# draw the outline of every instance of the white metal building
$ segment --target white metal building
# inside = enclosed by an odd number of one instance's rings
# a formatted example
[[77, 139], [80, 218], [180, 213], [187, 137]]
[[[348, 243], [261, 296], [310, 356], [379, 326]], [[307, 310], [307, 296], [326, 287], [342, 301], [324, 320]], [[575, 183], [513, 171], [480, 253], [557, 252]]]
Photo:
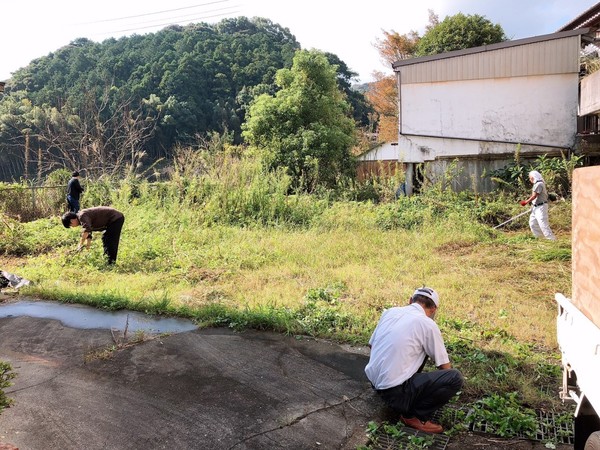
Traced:
[[491, 190], [494, 183], [482, 173], [504, 166], [513, 160], [518, 148], [522, 158], [534, 158], [542, 154], [557, 155], [570, 152], [575, 144], [579, 98], [580, 52], [583, 36], [589, 29], [578, 29], [435, 55], [399, 61], [393, 65], [398, 85], [399, 127], [398, 147], [400, 160], [406, 164], [428, 162], [428, 173], [434, 176], [444, 172], [452, 161], [457, 161], [461, 174], [455, 178], [455, 189]]

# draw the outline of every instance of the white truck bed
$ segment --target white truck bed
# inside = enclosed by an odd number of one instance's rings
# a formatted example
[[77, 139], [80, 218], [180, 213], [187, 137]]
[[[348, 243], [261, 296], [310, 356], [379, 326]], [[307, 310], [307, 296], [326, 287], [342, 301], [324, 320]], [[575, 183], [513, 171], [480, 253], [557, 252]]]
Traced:
[[571, 300], [560, 294], [556, 294], [555, 298], [558, 304], [557, 331], [557, 337], [562, 357], [562, 362], [564, 369], [575, 373], [580, 392], [575, 391], [567, 386], [567, 377], [563, 377], [563, 391], [560, 396], [565, 399], [573, 399], [579, 406], [585, 396], [596, 412], [600, 414], [600, 329], [578, 309], [574, 306]]

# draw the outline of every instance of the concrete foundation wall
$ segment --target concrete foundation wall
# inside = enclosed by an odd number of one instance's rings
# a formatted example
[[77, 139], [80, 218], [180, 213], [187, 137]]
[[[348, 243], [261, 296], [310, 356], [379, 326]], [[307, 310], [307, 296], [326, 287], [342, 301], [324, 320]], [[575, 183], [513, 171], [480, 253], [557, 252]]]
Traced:
[[[513, 158], [507, 157], [502, 159], [488, 160], [479, 160], [475, 159], [465, 160], [457, 160], [447, 159], [430, 162], [426, 164], [427, 179], [434, 182], [448, 178], [451, 180], [449, 186], [445, 186], [457, 192], [466, 190], [474, 192], [483, 193], [491, 192], [498, 187], [496, 182], [491, 180], [490, 173], [497, 169], [501, 169], [510, 163], [514, 162]], [[527, 158], [522, 158], [522, 162], [527, 162]], [[523, 192], [524, 196], [530, 192]]]
[[449, 139], [413, 136], [407, 136], [401, 135], [399, 141], [399, 159], [403, 162], [425, 162], [440, 159], [456, 158], [469, 159], [478, 159], [487, 160], [512, 158], [518, 148], [522, 155], [534, 157], [544, 154], [551, 156], [559, 156], [565, 149], [561, 147], [547, 147], [531, 145], [521, 145], [509, 143], [500, 143], [480, 141], [473, 141], [458, 139]]

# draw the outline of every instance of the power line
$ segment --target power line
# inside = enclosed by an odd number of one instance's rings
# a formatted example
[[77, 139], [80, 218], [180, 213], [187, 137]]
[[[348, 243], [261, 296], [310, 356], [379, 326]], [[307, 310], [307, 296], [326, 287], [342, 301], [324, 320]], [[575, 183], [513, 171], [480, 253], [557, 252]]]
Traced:
[[[231, 6], [204, 11], [200, 14], [204, 14], [200, 17], [198, 17], [199, 12], [194, 13], [175, 16], [167, 17], [163, 17], [152, 20], [127, 24], [127, 26], [141, 26], [153, 24], [157, 26], [167, 23], [180, 22], [190, 17], [194, 17], [191, 19], [187, 19], [188, 20], [193, 21], [200, 20], [203, 18], [209, 18], [214, 17], [220, 15], [230, 14], [238, 12], [237, 10], [232, 10], [232, 8], [238, 8], [240, 5], [233, 5]], [[205, 14], [221, 12], [221, 11], [227, 11], [214, 15], [207, 15]]]
[[[158, 24], [151, 25], [140, 27], [136, 27], [127, 29], [108, 31], [110, 32], [97, 33], [92, 34], [98, 36], [105, 35], [111, 35], [121, 33], [134, 32], [140, 30], [152, 28], [163, 27], [179, 24], [180, 21], [170, 22], [165, 22]], [[232, 14], [239, 12], [240, 11], [235, 10], [228, 13], [223, 13], [207, 16], [199, 17], [187, 20], [186, 22], [192, 22], [204, 20], [210, 18], [226, 16]]]
[[[149, 21], [139, 22], [131, 25], [142, 25], [157, 22], [157, 21], [161, 22], [173, 20], [177, 21], [181, 21], [188, 17], [195, 16], [199, 13], [193, 13], [191, 14], [187, 14], [157, 19], [153, 21]], [[212, 9], [212, 10], [203, 11], [203, 14], [212, 13], [226, 10], [230, 10], [233, 8], [237, 8], [241, 5], [231, 5], [233, 6], [228, 6], [221, 8]], [[226, 14], [238, 12], [238, 9], [233, 11], [229, 11], [222, 14]], [[197, 18], [190, 20], [199, 20]], [[212, 17], [211, 15], [206, 17]]]
[[172, 9], [141, 14], [110, 19], [106, 19], [89, 22], [77, 24], [75, 25], [87, 25], [99, 23], [110, 22], [142, 17], [160, 14], [182, 10], [197, 8], [219, 3], [225, 3], [231, 0], [218, 0], [216, 1], [208, 2], [196, 5], [185, 7], [176, 8]]

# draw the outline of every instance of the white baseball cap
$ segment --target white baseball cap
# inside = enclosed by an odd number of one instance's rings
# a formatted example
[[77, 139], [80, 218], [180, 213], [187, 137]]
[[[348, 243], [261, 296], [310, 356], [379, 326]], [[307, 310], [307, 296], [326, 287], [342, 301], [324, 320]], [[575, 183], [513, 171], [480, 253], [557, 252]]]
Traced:
[[430, 299], [435, 303], [436, 307], [439, 307], [439, 296], [437, 292], [433, 289], [428, 287], [422, 287], [417, 289], [416, 289], [414, 293], [413, 292], [413, 297], [416, 295], [421, 295]]

